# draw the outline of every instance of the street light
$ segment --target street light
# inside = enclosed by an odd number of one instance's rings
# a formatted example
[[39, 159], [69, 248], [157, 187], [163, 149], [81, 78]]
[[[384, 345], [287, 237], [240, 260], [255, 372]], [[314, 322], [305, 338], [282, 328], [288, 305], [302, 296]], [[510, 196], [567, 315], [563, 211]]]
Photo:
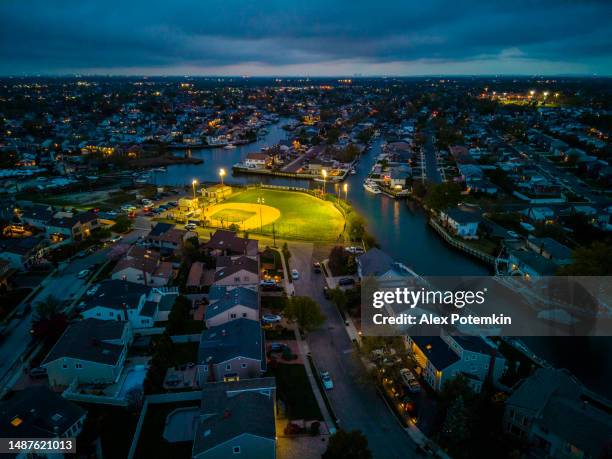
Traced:
[[530, 96], [532, 96], [532, 98], [535, 94], [535, 90], [530, 90]]
[[223, 186], [224, 182], [224, 177], [226, 174], [226, 172], [224, 168], [221, 168], [219, 171], [219, 175], [221, 179], [221, 183]]
[[259, 205], [260, 221], [260, 232], [263, 232], [262, 213], [262, 209], [261, 207], [264, 203], [265, 205], [265, 200], [263, 197], [259, 197], [258, 196], [257, 201]]
[[321, 174], [322, 172], [324, 186], [323, 189], [323, 194], [326, 194], [326, 185], [327, 171], [326, 169], [322, 169]]
[[196, 198], [196, 194], [195, 187], [198, 182], [196, 179], [193, 179], [192, 181], [193, 197], [195, 200]]
[[348, 184], [346, 183], [344, 183], [343, 188], [343, 190], [345, 194], [345, 201], [349, 202], [348, 201]]

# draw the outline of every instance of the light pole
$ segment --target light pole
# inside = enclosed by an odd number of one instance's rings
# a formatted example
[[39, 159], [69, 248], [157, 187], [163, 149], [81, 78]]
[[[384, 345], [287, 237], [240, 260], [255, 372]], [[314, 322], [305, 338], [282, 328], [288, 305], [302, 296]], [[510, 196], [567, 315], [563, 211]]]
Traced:
[[219, 175], [221, 179], [221, 185], [225, 184], [224, 183], [224, 177], [226, 174], [226, 172], [224, 168], [221, 168], [219, 171]]
[[349, 202], [348, 201], [348, 185], [349, 184], [345, 183], [343, 185], [343, 190], [345, 194], [345, 201]]
[[260, 221], [260, 232], [263, 232], [262, 213], [262, 205], [265, 204], [265, 201], [263, 197], [259, 197], [258, 196], [257, 201], [259, 205]]
[[326, 185], [327, 171], [326, 169], [322, 169], [321, 174], [322, 172], [324, 186], [323, 187], [323, 193], [325, 196], [326, 192]]
[[192, 181], [193, 197], [195, 200], [196, 198], [196, 194], [195, 187], [198, 182], [196, 179], [193, 179]]

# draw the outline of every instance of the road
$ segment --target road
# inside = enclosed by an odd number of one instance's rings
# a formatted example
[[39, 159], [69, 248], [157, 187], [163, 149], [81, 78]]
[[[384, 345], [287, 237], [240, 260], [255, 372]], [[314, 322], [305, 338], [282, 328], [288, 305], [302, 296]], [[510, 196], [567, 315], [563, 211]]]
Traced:
[[429, 181], [437, 184], [442, 183], [442, 177], [438, 168], [436, 147], [435, 147], [433, 139], [433, 134], [430, 129], [425, 130], [426, 140], [424, 145], [425, 165], [426, 171], [426, 175]]
[[[60, 302], [76, 300], [82, 295], [88, 283], [88, 279], [79, 279], [77, 276], [79, 272], [94, 265], [98, 266], [106, 261], [111, 248], [104, 248], [83, 258], [74, 258], [68, 262], [62, 263], [54, 273], [46, 278], [41, 284], [42, 288], [29, 302], [33, 305], [44, 300], [50, 296], [57, 298]], [[0, 391], [9, 379], [10, 374], [27, 349], [32, 344], [30, 333], [32, 322], [32, 311], [27, 316], [20, 318], [14, 318], [8, 325], [4, 339], [0, 344]], [[151, 225], [140, 220], [135, 225], [136, 229], [123, 238], [125, 242], [134, 242], [138, 237], [147, 233]]]
[[375, 458], [382, 459], [415, 457], [415, 445], [378, 394], [374, 385], [361, 362], [357, 356], [342, 319], [335, 306], [323, 297], [324, 278], [322, 274], [315, 274], [312, 270], [312, 259], [313, 245], [309, 243], [297, 243], [288, 243], [291, 254], [289, 265], [300, 272], [300, 279], [294, 282], [296, 295], [310, 297], [319, 303], [327, 321], [319, 330], [309, 333], [306, 339], [317, 367], [319, 371], [329, 371], [333, 378], [334, 388], [327, 393], [341, 428], [348, 430], [359, 429], [367, 436], [369, 446]]

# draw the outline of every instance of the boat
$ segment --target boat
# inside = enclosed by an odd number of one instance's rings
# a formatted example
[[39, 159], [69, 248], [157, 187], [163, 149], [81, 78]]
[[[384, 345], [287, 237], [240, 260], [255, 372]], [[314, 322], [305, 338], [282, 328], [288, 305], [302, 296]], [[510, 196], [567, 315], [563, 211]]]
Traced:
[[158, 172], [167, 172], [167, 171], [166, 167], [162, 166], [154, 169], [153, 170], [153, 171]]
[[357, 173], [355, 169], [354, 168], [350, 170], [350, 174], [352, 175], [356, 175], [356, 173]]
[[236, 146], [232, 144], [229, 144], [223, 147], [225, 149], [235, 149], [236, 147]]
[[381, 193], [381, 191], [378, 185], [374, 182], [370, 180], [366, 180], [363, 184], [364, 189], [372, 193], [377, 194]]

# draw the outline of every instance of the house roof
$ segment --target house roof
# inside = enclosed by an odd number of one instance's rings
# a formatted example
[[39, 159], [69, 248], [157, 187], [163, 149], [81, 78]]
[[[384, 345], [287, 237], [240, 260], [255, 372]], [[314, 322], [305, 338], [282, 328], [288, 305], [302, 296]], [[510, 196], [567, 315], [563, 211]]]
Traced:
[[384, 251], [374, 247], [370, 249], [365, 253], [356, 258], [359, 264], [362, 276], [379, 276], [384, 274], [391, 270], [395, 269], [396, 263], [394, 259]]
[[273, 392], [275, 385], [273, 378], [257, 378], [225, 383], [209, 383], [203, 388], [199, 422], [196, 427], [192, 455], [197, 455], [241, 435], [252, 435], [274, 441], [276, 435], [274, 397]]
[[7, 438], [52, 438], [57, 434], [62, 435], [80, 419], [86, 414], [85, 410], [79, 406], [65, 399], [52, 391], [46, 386], [31, 386], [14, 394], [10, 399], [0, 402], [0, 436]]
[[42, 366], [61, 358], [71, 358], [112, 365], [117, 363], [123, 351], [124, 345], [112, 344], [107, 342], [120, 339], [128, 322], [111, 320], [109, 321], [90, 318], [70, 324], [45, 358]]
[[471, 212], [457, 208], [453, 208], [443, 212], [449, 217], [449, 219], [461, 224], [474, 223], [481, 221], [481, 216], [474, 212]]
[[261, 361], [264, 357], [263, 350], [263, 335], [261, 327], [258, 322], [243, 318], [241, 318], [203, 331], [201, 337], [198, 353], [198, 362], [203, 364], [210, 363], [221, 363], [239, 356], [253, 359]]
[[589, 391], [567, 371], [549, 368], [541, 368], [522, 382], [506, 401], [507, 406], [516, 407], [534, 412], [534, 421], [542, 428], [576, 446], [587, 453], [592, 457], [598, 457], [604, 446], [612, 440], [612, 403], [597, 396]]
[[15, 254], [22, 255], [26, 255], [34, 250], [43, 243], [43, 239], [39, 237], [27, 237], [23, 238], [12, 238], [4, 239], [0, 241], [0, 249], [4, 252], [9, 252]]
[[258, 263], [256, 259], [246, 256], [234, 257], [222, 256], [217, 258], [217, 267], [214, 279], [216, 281], [223, 279], [236, 273], [242, 270], [245, 270], [255, 274], [258, 274]]
[[174, 225], [169, 223], [158, 222], [150, 231], [148, 236], [156, 236], [158, 237], [162, 235], [173, 228], [174, 228]]
[[258, 243], [256, 240], [241, 238], [237, 236], [234, 232], [226, 230], [218, 230], [211, 236], [210, 240], [203, 246], [212, 250], [227, 250], [232, 253], [239, 254], [246, 254], [255, 255], [257, 252]]
[[254, 310], [259, 310], [258, 293], [254, 290], [242, 287], [238, 287], [226, 293], [208, 306], [205, 313], [205, 318], [209, 319], [228, 310], [237, 305], [241, 305]]
[[562, 260], [566, 260], [571, 259], [572, 255], [572, 250], [568, 247], [560, 243], [556, 240], [550, 237], [546, 237], [540, 238], [530, 235], [528, 239], [532, 243], [538, 247], [549, 253], [553, 259]]
[[120, 310], [124, 308], [124, 304], [129, 309], [133, 309], [137, 307], [143, 295], [147, 295], [150, 291], [150, 287], [143, 285], [120, 280], [109, 280], [101, 283], [100, 286], [94, 295], [86, 299], [86, 309], [90, 309], [96, 307], [102, 307]]
[[478, 336], [461, 336], [452, 336], [453, 340], [464, 349], [472, 352], [476, 352], [481, 354], [492, 355], [495, 353], [496, 349], [485, 341], [484, 339]]
[[460, 360], [459, 357], [441, 337], [437, 336], [431, 336], [427, 337], [423, 336], [411, 336], [412, 341], [414, 342], [436, 369], [441, 371]]
[[508, 250], [509, 254], [518, 260], [518, 261], [534, 270], [540, 275], [554, 275], [559, 266], [554, 262], [534, 252], [523, 250]]

